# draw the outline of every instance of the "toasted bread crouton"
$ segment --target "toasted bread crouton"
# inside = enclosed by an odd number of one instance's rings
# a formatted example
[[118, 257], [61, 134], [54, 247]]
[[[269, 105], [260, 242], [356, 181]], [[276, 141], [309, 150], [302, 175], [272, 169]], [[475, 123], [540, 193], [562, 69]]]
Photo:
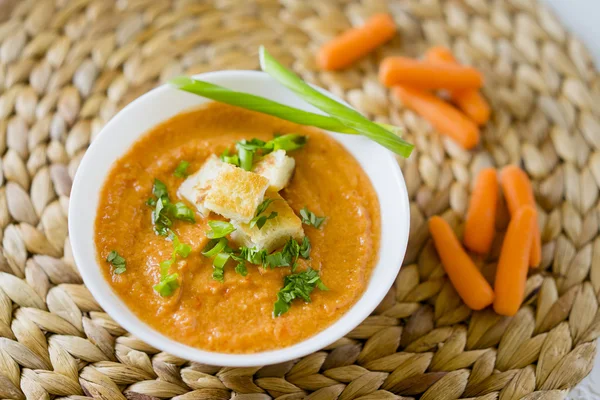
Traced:
[[204, 201], [204, 207], [227, 218], [244, 222], [248, 222], [253, 218], [257, 208], [263, 200], [266, 191], [269, 185], [268, 179], [260, 175], [242, 169], [229, 164], [224, 164], [220, 169], [218, 174], [212, 182]]
[[268, 154], [255, 164], [253, 171], [254, 172], [267, 178], [270, 184], [269, 189], [271, 190], [278, 191], [286, 187], [290, 180], [294, 171], [295, 163], [294, 159], [286, 155], [285, 150], [277, 150]]
[[275, 199], [261, 215], [269, 216], [272, 212], [277, 212], [277, 217], [267, 220], [260, 230], [256, 225], [252, 229], [248, 223], [243, 223], [233, 220], [231, 222], [236, 229], [231, 235], [233, 240], [241, 246], [252, 247], [270, 252], [283, 246], [288, 240], [291, 237], [298, 240], [304, 238], [304, 233], [301, 220], [294, 212], [285, 200], [276, 191], [270, 191], [266, 193], [265, 198]]
[[196, 206], [198, 210], [203, 216], [207, 216], [209, 210], [204, 207], [204, 201], [212, 182], [218, 174], [221, 168], [225, 163], [220, 160], [217, 156], [211, 155], [197, 172], [187, 177], [187, 178], [181, 185], [178, 190], [178, 196], [184, 198]]

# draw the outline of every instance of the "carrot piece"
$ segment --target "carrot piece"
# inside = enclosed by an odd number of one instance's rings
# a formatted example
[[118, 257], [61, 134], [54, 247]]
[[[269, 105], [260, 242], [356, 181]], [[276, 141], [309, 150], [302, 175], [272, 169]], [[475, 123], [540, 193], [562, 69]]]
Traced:
[[[512, 218], [520, 207], [528, 205], [535, 209], [536, 204], [531, 183], [526, 173], [521, 169], [514, 165], [510, 165], [503, 168], [500, 174], [500, 182], [507, 205]], [[537, 211], [536, 214], [536, 223], [534, 229], [534, 234], [533, 243], [531, 247], [529, 265], [534, 268], [539, 265], [541, 261], [541, 237], [537, 223]]]
[[396, 86], [393, 90], [395, 95], [403, 102], [405, 106], [411, 109], [430, 122], [433, 127], [440, 133], [446, 135], [451, 138], [466, 149], [471, 149], [477, 145], [479, 141], [479, 130], [476, 124], [451, 105], [447, 103], [430, 93], [410, 87], [400, 86]]
[[518, 209], [511, 219], [504, 239], [496, 271], [494, 309], [498, 314], [509, 316], [516, 314], [520, 307], [524, 296], [531, 246], [534, 235], [536, 223], [536, 211], [531, 205], [524, 205]]
[[[454, 90], [450, 91], [450, 96], [453, 102], [468, 116], [479, 125], [483, 125], [489, 120], [490, 114], [490, 108], [484, 97], [476, 90], [470, 89], [464, 90]], [[444, 63], [458, 64], [451, 52], [447, 48], [439, 46], [440, 47], [434, 47], [428, 50], [425, 55], [425, 60], [432, 62], [440, 62]]]
[[477, 177], [471, 197], [467, 214], [463, 240], [465, 246], [476, 253], [485, 254], [489, 252], [495, 235], [495, 227], [496, 207], [498, 191], [498, 186], [496, 170], [492, 168], [486, 168], [481, 171]]
[[429, 229], [443, 266], [457, 292], [467, 306], [474, 310], [480, 310], [493, 303], [494, 298], [494, 293], [490, 285], [483, 276], [461, 245], [458, 239], [447, 222], [442, 218], [437, 215], [429, 219]]
[[459, 89], [479, 89], [483, 84], [483, 75], [476, 68], [462, 66], [454, 64], [424, 61], [403, 57], [388, 57], [384, 59], [379, 68], [379, 79], [385, 86], [408, 85], [422, 89], [446, 89], [450, 90]]
[[324, 45], [318, 51], [316, 60], [319, 68], [326, 70], [335, 70], [344, 68], [350, 65], [376, 48], [389, 40], [396, 34], [396, 24], [390, 15], [386, 14], [376, 14], [370, 18], [360, 27], [348, 30]]

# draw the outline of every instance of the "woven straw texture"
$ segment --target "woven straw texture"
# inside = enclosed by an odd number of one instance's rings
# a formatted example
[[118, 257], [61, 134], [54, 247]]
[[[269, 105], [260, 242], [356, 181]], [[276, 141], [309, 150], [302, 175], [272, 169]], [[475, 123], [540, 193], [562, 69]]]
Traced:
[[[600, 289], [600, 108], [600, 80], [583, 45], [565, 31], [552, 14], [532, 0], [395, 0], [331, 1], [317, 0], [195, 1], [137, 0], [4, 0], [0, 33], [0, 399], [90, 398], [251, 400], [282, 399], [460, 399], [560, 399], [591, 370], [600, 328], [597, 296]], [[67, 208], [72, 179], [83, 154], [103, 125], [128, 102], [173, 75], [223, 69], [255, 69], [259, 44], [310, 81], [331, 90], [374, 119], [403, 126], [417, 149], [410, 159], [401, 161], [411, 200], [411, 237], [405, 263], [395, 284], [375, 313], [346, 337], [327, 348], [300, 360], [261, 368], [223, 368], [197, 364], [160, 352], [128, 334], [103, 312], [83, 284], [72, 257], [67, 228]], [[503, 318], [490, 311], [472, 312], [464, 306], [445, 276], [424, 223], [433, 213], [443, 215], [460, 232], [473, 176], [483, 167], [521, 163], [534, 182], [543, 239], [543, 265], [528, 278], [526, 304], [514, 318]], [[423, 120], [402, 108], [376, 80], [377, 62], [387, 54], [419, 55], [431, 44], [449, 45], [461, 62], [478, 66], [486, 75], [485, 95], [494, 107], [493, 119], [484, 129], [482, 146], [468, 153], [440, 136]], [[313, 61], [316, 48], [334, 35], [380, 10], [392, 13], [401, 31], [397, 38], [354, 67], [339, 73], [317, 72]], [[501, 234], [490, 257], [479, 262], [486, 276], [493, 279]], [[498, 230], [505, 229], [508, 217], [505, 205], [500, 205]]]

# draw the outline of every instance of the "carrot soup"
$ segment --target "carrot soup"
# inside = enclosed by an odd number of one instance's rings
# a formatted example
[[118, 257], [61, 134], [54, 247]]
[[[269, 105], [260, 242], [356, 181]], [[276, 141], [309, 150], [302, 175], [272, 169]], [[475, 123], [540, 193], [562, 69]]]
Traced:
[[380, 242], [380, 210], [377, 196], [366, 174], [355, 159], [335, 140], [323, 132], [266, 115], [219, 103], [210, 104], [175, 116], [147, 132], [113, 166], [102, 188], [95, 226], [95, 242], [99, 264], [115, 292], [139, 318], [161, 333], [179, 342], [205, 350], [227, 353], [252, 353], [290, 346], [312, 336], [326, 328], [346, 313], [365, 291], [377, 260]]

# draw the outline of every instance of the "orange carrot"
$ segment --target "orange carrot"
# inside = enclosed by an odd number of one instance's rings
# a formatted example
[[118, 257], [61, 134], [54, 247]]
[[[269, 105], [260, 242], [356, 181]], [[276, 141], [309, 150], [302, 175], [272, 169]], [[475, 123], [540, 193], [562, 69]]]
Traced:
[[[490, 108], [487, 102], [484, 98], [478, 91], [471, 89], [464, 90], [454, 90], [450, 91], [450, 96], [453, 102], [468, 116], [473, 120], [480, 125], [484, 125], [489, 120], [490, 114]], [[425, 60], [432, 62], [440, 62], [445, 63], [458, 64], [451, 52], [447, 48], [439, 46], [441, 47], [434, 47], [428, 50], [425, 55]]]
[[[533, 207], [535, 212], [535, 200], [530, 180], [525, 172], [515, 165], [510, 165], [503, 168], [500, 174], [500, 182], [507, 205], [512, 218], [520, 207], [527, 205]], [[531, 247], [529, 265], [533, 267], [538, 266], [541, 261], [541, 238], [537, 221], [537, 212], [536, 215], [536, 223], [534, 229], [534, 234], [533, 243]]]
[[477, 177], [471, 197], [467, 214], [463, 240], [465, 246], [476, 253], [485, 254], [489, 252], [495, 235], [495, 226], [496, 208], [498, 189], [496, 170], [492, 168], [486, 168], [481, 171]]
[[396, 26], [394, 21], [389, 14], [376, 14], [370, 18], [360, 27], [349, 30], [322, 46], [317, 55], [317, 64], [321, 69], [330, 70], [335, 70], [347, 67], [379, 46], [391, 39], [396, 34]]
[[471, 67], [466, 67], [455, 64], [423, 61], [404, 57], [386, 57], [380, 65], [379, 72], [379, 79], [385, 86], [407, 85], [421, 89], [446, 89], [450, 90], [459, 89], [479, 89], [483, 84], [483, 76], [479, 71]]
[[454, 287], [459, 295], [467, 306], [474, 310], [480, 310], [493, 303], [494, 297], [494, 293], [490, 285], [464, 250], [448, 223], [442, 218], [437, 215], [429, 219], [429, 229], [434, 241], [435, 246], [442, 262], [442, 264]]
[[536, 211], [531, 205], [526, 205], [519, 208], [517, 212], [512, 216], [502, 247], [496, 273], [494, 309], [498, 314], [509, 316], [516, 314], [522, 303], [526, 284], [531, 245], [533, 240], [536, 223]]
[[470, 149], [476, 146], [479, 141], [479, 130], [476, 124], [454, 107], [430, 93], [409, 87], [401, 86], [395, 86], [394, 91], [395, 95], [403, 102], [405, 106], [411, 109], [430, 122], [433, 127], [440, 133], [448, 136], [466, 149]]

